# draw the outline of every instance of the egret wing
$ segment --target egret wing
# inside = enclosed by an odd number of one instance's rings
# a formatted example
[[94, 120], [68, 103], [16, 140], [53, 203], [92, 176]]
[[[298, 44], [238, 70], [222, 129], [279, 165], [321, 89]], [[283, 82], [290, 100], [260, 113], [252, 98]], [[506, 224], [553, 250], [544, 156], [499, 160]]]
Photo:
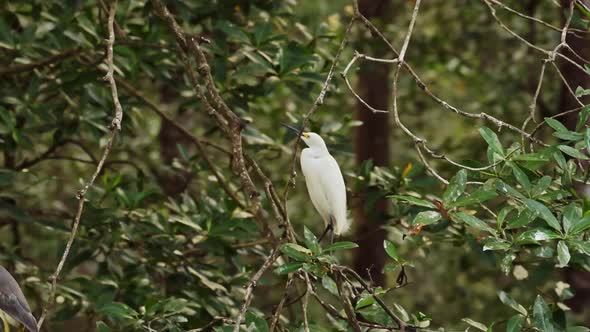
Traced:
[[346, 189], [344, 180], [339, 166], [335, 159], [330, 155], [321, 159], [323, 159], [325, 165], [323, 169], [323, 176], [321, 177], [322, 187], [330, 208], [330, 213], [335, 219], [335, 234], [343, 234], [348, 228], [348, 222], [346, 216]]
[[36, 318], [32, 314], [29, 306], [25, 297], [16, 281], [8, 271], [4, 267], [0, 266], [0, 309], [22, 324], [31, 332], [38, 332]]
[[327, 197], [327, 193], [324, 188], [324, 183], [321, 178], [324, 176], [322, 158], [313, 157], [308, 149], [303, 149], [301, 156], [301, 166], [305, 179], [307, 189], [312, 203], [317, 211], [321, 216], [326, 224], [329, 222], [330, 216], [330, 212], [329, 203]]

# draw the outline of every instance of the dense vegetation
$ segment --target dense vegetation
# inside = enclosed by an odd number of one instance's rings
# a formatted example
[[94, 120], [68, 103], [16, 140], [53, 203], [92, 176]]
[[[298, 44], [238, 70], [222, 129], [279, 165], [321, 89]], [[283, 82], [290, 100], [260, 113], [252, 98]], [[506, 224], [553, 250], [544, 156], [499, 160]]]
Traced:
[[[360, 331], [372, 330], [469, 331], [590, 331], [590, 306], [587, 297], [590, 268], [590, 125], [589, 5], [585, 0], [569, 1], [388, 1], [152, 0], [86, 1], [35, 0], [0, 2], [0, 261], [18, 280], [43, 331]], [[347, 185], [353, 230], [335, 243], [316, 242], [325, 226], [310, 202], [298, 164], [302, 141], [279, 125], [287, 123], [319, 133], [342, 168]], [[393, 126], [391, 133], [377, 139], [392, 153], [387, 166], [370, 160], [358, 161], [359, 151], [373, 146], [359, 146], [358, 131], [368, 124], [359, 120], [359, 112], [384, 119]], [[382, 254], [357, 258], [378, 267], [368, 272], [353, 268], [365, 237], [380, 231], [386, 239], [372, 245]], [[375, 105], [367, 84], [383, 70], [386, 107]], [[353, 221], [378, 209], [378, 221], [366, 235]]]

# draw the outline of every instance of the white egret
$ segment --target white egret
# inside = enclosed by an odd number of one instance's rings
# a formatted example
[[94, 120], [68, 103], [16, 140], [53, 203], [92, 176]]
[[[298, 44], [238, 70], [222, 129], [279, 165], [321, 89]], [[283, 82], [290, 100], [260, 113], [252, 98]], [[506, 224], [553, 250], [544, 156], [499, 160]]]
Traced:
[[[301, 165], [309, 195], [315, 208], [322, 218], [326, 226], [325, 230], [320, 238], [320, 240], [329, 232], [331, 233], [330, 242], [333, 242], [334, 235], [340, 235], [348, 231], [350, 227], [350, 222], [347, 218], [346, 195], [346, 189], [343, 177], [339, 166], [335, 159], [331, 156], [322, 137], [316, 133], [310, 132], [302, 132], [301, 137], [308, 147], [302, 150], [300, 159]], [[284, 124], [285, 127], [298, 133], [299, 135], [300, 130]]]
[[[29, 332], [38, 332], [36, 318], [32, 314], [29, 306], [25, 297], [16, 281], [8, 271], [4, 267], [0, 266], [0, 309], [10, 317], [26, 327]], [[3, 318], [5, 332], [8, 331], [6, 322]]]

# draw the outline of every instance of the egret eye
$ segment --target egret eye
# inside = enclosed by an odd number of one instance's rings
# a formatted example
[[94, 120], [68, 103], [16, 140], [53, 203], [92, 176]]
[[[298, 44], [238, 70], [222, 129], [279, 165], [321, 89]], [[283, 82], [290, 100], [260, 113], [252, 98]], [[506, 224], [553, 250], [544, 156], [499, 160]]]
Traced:
[[311, 138], [309, 137], [311, 136], [307, 133], [302, 133], [302, 136], [307, 139]]

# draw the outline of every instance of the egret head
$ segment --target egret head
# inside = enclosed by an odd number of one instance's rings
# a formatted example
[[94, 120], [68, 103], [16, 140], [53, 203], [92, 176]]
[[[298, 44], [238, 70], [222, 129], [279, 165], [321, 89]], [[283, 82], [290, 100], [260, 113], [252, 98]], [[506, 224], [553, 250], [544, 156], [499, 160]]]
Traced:
[[313, 148], [321, 148], [325, 149], [326, 145], [324, 141], [321, 136], [315, 133], [311, 132], [303, 132], [301, 136], [302, 140], [305, 142], [308, 147]]
[[314, 148], [325, 150], [328, 150], [325, 143], [321, 136], [315, 133], [302, 131], [288, 124], [282, 123], [283, 126], [290, 130], [298, 135], [301, 133], [301, 139], [305, 142], [307, 146], [313, 149]]

